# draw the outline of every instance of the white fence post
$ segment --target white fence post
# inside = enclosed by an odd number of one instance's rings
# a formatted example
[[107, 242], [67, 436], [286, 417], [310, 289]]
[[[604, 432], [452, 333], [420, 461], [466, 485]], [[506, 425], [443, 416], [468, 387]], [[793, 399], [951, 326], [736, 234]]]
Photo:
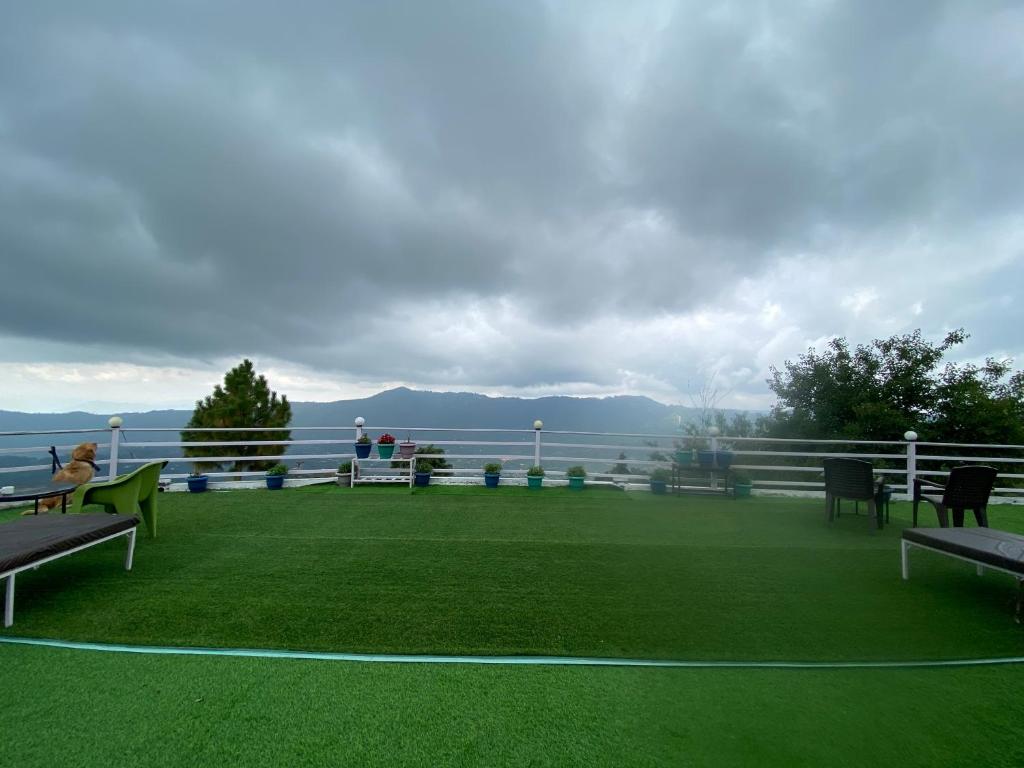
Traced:
[[109, 458], [109, 472], [108, 479], [112, 480], [117, 476], [119, 447], [121, 427], [123, 423], [123, 419], [119, 416], [113, 416], [107, 421], [111, 431]]
[[536, 419], [533, 425], [535, 431], [534, 450], [534, 466], [541, 466], [541, 434], [543, 426], [543, 422], [539, 419]]
[[[710, 449], [712, 453], [712, 465], [713, 470], [717, 470], [718, 466], [718, 453], [719, 449], [718, 436], [720, 432], [719, 427], [713, 426], [707, 429], [710, 440]], [[713, 489], [719, 489], [717, 472], [712, 471], [710, 480], [710, 484]]]
[[906, 494], [906, 500], [912, 501], [914, 492], [913, 488], [916, 475], [916, 443], [918, 436], [916, 432], [912, 431], [908, 431], [903, 435], [907, 442], [906, 449], [906, 481], [907, 485]]
[[355, 436], [357, 441], [363, 434], [363, 426], [365, 423], [365, 419], [362, 417], [358, 417], [354, 420], [355, 428]]

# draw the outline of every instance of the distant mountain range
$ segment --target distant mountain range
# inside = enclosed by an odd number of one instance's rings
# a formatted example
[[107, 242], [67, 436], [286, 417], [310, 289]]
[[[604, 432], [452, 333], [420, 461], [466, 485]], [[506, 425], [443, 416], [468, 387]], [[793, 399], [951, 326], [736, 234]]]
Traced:
[[[536, 418], [543, 420], [545, 431], [567, 431], [669, 434], [677, 433], [681, 424], [696, 420], [699, 410], [682, 406], [669, 406], [645, 397], [623, 396], [601, 398], [549, 397], [534, 399], [489, 396], [467, 393], [443, 393], [411, 390], [404, 387], [385, 391], [366, 398], [328, 402], [292, 402], [292, 427], [337, 427], [339, 431], [293, 432], [292, 439], [318, 439], [351, 440], [355, 417], [363, 416], [370, 434], [376, 436], [387, 429], [403, 440], [403, 429], [473, 428], [494, 430], [531, 429]], [[109, 413], [68, 412], [64, 413], [27, 413], [0, 410], [0, 432], [88, 429], [105, 430], [94, 435], [57, 434], [47, 435], [0, 435], [0, 468], [35, 466], [39, 469], [13, 474], [0, 472], [0, 476], [23, 485], [44, 482], [50, 475], [46, 445], [64, 446], [58, 450], [66, 460], [70, 446], [91, 438], [100, 443], [100, 458], [105, 458], [109, 435], [106, 430]], [[175, 409], [118, 413], [123, 417], [122, 456], [137, 459], [182, 455], [180, 449], [141, 445], [150, 442], [173, 442], [179, 439], [177, 432], [189, 421], [192, 410]], [[418, 442], [450, 439], [450, 434], [426, 431], [411, 435]], [[334, 460], [306, 460], [305, 469], [334, 467]], [[191, 468], [187, 460], [173, 460], [167, 472], [185, 472]], [[463, 452], [487, 451], [482, 448], [462, 448]], [[158, 432], [154, 429], [169, 429], [173, 432]]]
[[[328, 402], [292, 402], [293, 427], [316, 426], [351, 427], [355, 418], [362, 415], [371, 431], [381, 427], [438, 427], [531, 429], [535, 419], [542, 419], [547, 430], [666, 433], [675, 431], [680, 423], [694, 420], [697, 410], [683, 406], [669, 406], [646, 397], [622, 396], [599, 398], [581, 398], [562, 396], [528, 399], [512, 397], [491, 397], [477, 394], [420, 391], [399, 387], [366, 398]], [[31, 413], [0, 411], [0, 431], [104, 428], [110, 414], [78, 411], [62, 413]], [[191, 410], [158, 410], [154, 411], [121, 413], [126, 431], [149, 428], [182, 428], [191, 416]]]

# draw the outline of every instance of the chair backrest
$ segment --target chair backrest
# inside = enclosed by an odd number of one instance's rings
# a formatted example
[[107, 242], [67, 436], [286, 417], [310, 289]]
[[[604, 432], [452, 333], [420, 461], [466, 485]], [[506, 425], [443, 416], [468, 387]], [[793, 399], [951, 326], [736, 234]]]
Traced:
[[873, 468], [870, 462], [862, 460], [843, 458], [830, 458], [823, 461], [825, 476], [826, 493], [836, 497], [854, 500], [871, 500], [875, 494], [875, 490], [873, 478]]
[[139, 502], [143, 501], [157, 490], [160, 471], [169, 462], [163, 461], [146, 463], [138, 469], [126, 474], [117, 476], [111, 480], [101, 481], [89, 484], [81, 487], [84, 503], [107, 503], [113, 500], [117, 495], [124, 494]]
[[159, 461], [146, 464], [141, 467], [132, 474], [139, 478], [139, 503], [143, 502], [158, 491], [160, 474], [162, 469], [167, 465], [168, 461]]
[[991, 466], [977, 465], [971, 466], [965, 465], [954, 467], [951, 471], [943, 493], [943, 505], [952, 509], [973, 509], [987, 506], [988, 500], [996, 480], [997, 470]]

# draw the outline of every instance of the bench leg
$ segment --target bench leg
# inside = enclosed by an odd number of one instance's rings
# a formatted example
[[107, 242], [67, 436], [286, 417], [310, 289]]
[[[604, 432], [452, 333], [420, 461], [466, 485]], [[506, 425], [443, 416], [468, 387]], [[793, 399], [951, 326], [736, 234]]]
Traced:
[[902, 580], [909, 580], [909, 558], [908, 560], [909, 543], [905, 540], [901, 540], [901, 564]]
[[132, 529], [128, 535], [128, 543], [125, 558], [125, 570], [130, 571], [132, 568], [135, 543], [137, 529]]
[[979, 577], [984, 575], [984, 568], [981, 564], [977, 564], [976, 567], [976, 573]]
[[4, 608], [4, 627], [10, 627], [13, 623], [13, 615], [15, 591], [15, 573], [7, 575], [6, 582]]

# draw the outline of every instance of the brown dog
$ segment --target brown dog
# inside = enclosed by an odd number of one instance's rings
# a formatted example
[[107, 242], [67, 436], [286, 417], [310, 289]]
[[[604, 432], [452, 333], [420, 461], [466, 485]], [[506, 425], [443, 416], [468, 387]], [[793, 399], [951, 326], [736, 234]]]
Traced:
[[[81, 443], [72, 452], [72, 460], [52, 477], [51, 482], [72, 482], [77, 485], [81, 485], [92, 480], [96, 466], [94, 462], [97, 451], [97, 443]], [[54, 496], [41, 499], [39, 505], [40, 511], [47, 511], [61, 504], [61, 496]]]

